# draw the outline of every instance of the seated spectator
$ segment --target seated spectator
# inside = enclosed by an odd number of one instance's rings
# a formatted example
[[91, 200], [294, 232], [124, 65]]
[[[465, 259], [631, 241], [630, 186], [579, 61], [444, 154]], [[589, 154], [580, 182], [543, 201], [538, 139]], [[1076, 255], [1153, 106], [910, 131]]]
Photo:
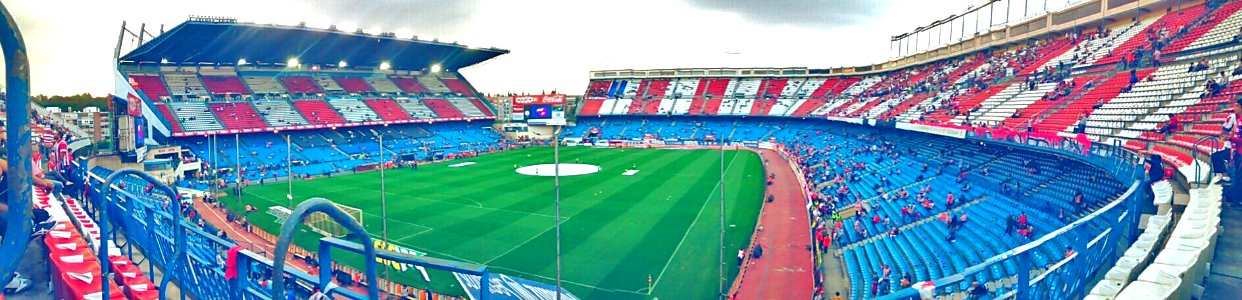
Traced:
[[990, 292], [985, 285], [981, 285], [977, 280], [972, 282], [971, 287], [969, 290], [968, 299], [974, 300], [981, 299], [986, 299]]
[[1168, 134], [1176, 131], [1180, 131], [1181, 127], [1178, 118], [1176, 118], [1174, 114], [1168, 114], [1169, 120], [1166, 124], [1161, 127], [1157, 132], [1161, 134]]

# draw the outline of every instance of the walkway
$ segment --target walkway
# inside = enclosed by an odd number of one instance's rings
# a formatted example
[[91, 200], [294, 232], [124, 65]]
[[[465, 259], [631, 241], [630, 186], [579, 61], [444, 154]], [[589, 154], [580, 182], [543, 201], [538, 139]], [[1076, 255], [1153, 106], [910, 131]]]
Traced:
[[757, 230], [751, 242], [763, 246], [764, 253], [761, 258], [748, 260], [731, 290], [732, 299], [811, 299], [814, 293], [812, 252], [807, 249], [811, 243], [810, 228], [802, 186], [788, 163], [775, 152], [766, 150], [759, 153], [766, 162], [766, 170], [776, 175], [773, 185], [768, 190], [775, 195], [776, 201], [764, 204], [757, 227], [764, 230]]
[[1221, 225], [1223, 229], [1217, 240], [1216, 252], [1212, 265], [1211, 272], [1206, 279], [1203, 299], [1227, 299], [1242, 294], [1242, 252], [1235, 249], [1242, 249], [1242, 235], [1237, 234], [1238, 230], [1242, 229], [1242, 203], [1242, 199], [1236, 199], [1241, 196], [1236, 187], [1231, 187], [1235, 189], [1232, 195], [1235, 199], [1229, 199], [1230, 193], [1226, 194], [1226, 204], [1223, 205], [1221, 215]]

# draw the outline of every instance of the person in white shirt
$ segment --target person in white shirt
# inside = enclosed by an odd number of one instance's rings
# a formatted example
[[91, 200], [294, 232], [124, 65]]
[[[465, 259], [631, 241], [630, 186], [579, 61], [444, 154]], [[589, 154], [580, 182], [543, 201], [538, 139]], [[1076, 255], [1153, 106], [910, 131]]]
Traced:
[[[1242, 114], [1242, 99], [1238, 99], [1232, 106], [1232, 112], [1226, 116], [1225, 122], [1222, 125], [1221, 139], [1224, 144], [1224, 148], [1211, 154], [1213, 172], [1220, 178], [1222, 182], [1228, 182], [1232, 180], [1228, 175], [1227, 168], [1234, 150], [1230, 146], [1235, 143], [1242, 142], [1242, 135], [1238, 135], [1242, 128], [1238, 128], [1238, 116]], [[1234, 148], [1238, 148], [1238, 145], [1233, 145]]]

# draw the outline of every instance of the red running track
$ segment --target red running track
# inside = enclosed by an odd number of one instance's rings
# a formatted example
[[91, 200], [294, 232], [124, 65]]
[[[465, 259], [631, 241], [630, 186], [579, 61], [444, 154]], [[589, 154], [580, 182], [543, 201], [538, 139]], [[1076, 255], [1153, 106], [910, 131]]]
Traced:
[[811, 240], [803, 188], [791, 166], [776, 151], [764, 150], [759, 152], [765, 163], [765, 169], [776, 176], [768, 191], [775, 195], [775, 201], [764, 204], [752, 241], [751, 250], [756, 243], [764, 248], [763, 255], [759, 260], [748, 257], [739, 276], [735, 281], [730, 291], [731, 299], [812, 299], [814, 291], [813, 277], [814, 277], [812, 254], [807, 248]]

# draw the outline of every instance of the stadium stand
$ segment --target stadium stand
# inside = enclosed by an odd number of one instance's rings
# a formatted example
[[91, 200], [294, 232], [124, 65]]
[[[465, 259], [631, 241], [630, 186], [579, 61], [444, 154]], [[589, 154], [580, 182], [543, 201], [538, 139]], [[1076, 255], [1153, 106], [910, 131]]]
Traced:
[[162, 101], [171, 95], [168, 90], [163, 81], [158, 75], [131, 75], [130, 78], [134, 83], [136, 88], [143, 93], [150, 99], [154, 101]]
[[394, 94], [404, 92], [409, 92], [395, 83], [398, 79], [388, 77], [380, 74], [374, 74], [365, 78], [366, 83], [375, 89], [375, 91], [384, 94]]
[[253, 93], [271, 95], [286, 94], [287, 90], [283, 87], [276, 77], [272, 76], [250, 75], [243, 75], [242, 79], [250, 88]]
[[409, 120], [411, 117], [407, 112], [394, 101], [390, 99], [367, 99], [363, 101], [376, 113], [380, 119], [387, 121]]
[[304, 125], [308, 124], [307, 119], [302, 116], [293, 106], [289, 101], [256, 101], [252, 102], [258, 112], [271, 126], [278, 127], [283, 127]]
[[[815, 252], [842, 264], [850, 299], [912, 297], [918, 294], [896, 278], [936, 284], [933, 293], [944, 298], [965, 298], [972, 280], [985, 284], [994, 298], [1058, 299], [1085, 296], [1107, 299], [1192, 298], [1213, 259], [1224, 190], [1205, 160], [1221, 147], [1201, 143], [1220, 134], [1232, 102], [1242, 90], [1237, 54], [1242, 1], [1212, 1], [1172, 10], [1146, 8], [1095, 29], [1073, 28], [954, 57], [943, 57], [888, 69], [772, 75], [592, 76], [578, 108], [576, 126], [564, 129], [563, 137], [621, 143], [703, 146], [725, 142], [742, 146], [778, 148], [799, 166], [807, 184]], [[169, 134], [157, 140], [182, 145], [220, 172], [254, 182], [288, 176], [326, 175], [381, 164], [377, 154], [412, 156], [419, 160], [435, 160], [458, 154], [498, 151], [508, 146], [504, 138], [484, 125], [453, 120], [494, 118], [496, 114], [460, 74], [409, 75], [408, 71], [341, 75], [330, 73], [282, 73], [257, 67], [232, 73], [179, 67], [134, 68], [128, 77], [173, 133], [246, 132], [229, 139]], [[83, 174], [98, 195], [106, 188], [121, 192], [120, 201], [100, 202], [131, 213], [117, 218], [126, 237], [149, 252], [153, 263], [198, 278], [179, 287], [202, 299], [226, 299], [232, 283], [223, 279], [221, 259], [234, 242], [161, 210], [178, 196], [144, 191], [138, 178], [123, 178], [124, 185], [107, 186], [101, 180], [113, 171], [96, 166]], [[1178, 171], [1172, 177], [1137, 182], [1146, 155], [1157, 155]], [[74, 240], [55, 243], [91, 243], [90, 228], [64, 228]], [[178, 234], [187, 236], [185, 257], [162, 241]], [[244, 252], [242, 265], [262, 269], [267, 257]], [[1151, 184], [1156, 214], [1146, 212], [1145, 184]], [[221, 102], [220, 95], [253, 95], [260, 100]], [[1186, 204], [1172, 203], [1182, 184], [1190, 185]], [[217, 183], [198, 177], [182, 183], [186, 187]], [[141, 292], [119, 277], [126, 293]], [[78, 216], [74, 198], [66, 198], [67, 207]], [[1165, 57], [1150, 60], [1157, 48]]]
[[199, 77], [198, 73], [176, 72], [167, 72], [162, 74], [171, 96], [195, 99], [200, 98], [208, 97], [209, 94]]
[[201, 78], [205, 88], [213, 94], [217, 96], [224, 95], [246, 95], [250, 93], [245, 84], [237, 76], [223, 75], [203, 75]]
[[452, 102], [444, 99], [424, 99], [423, 104], [425, 105], [441, 118], [453, 119], [465, 117]]
[[177, 118], [176, 122], [180, 124], [187, 131], [207, 131], [224, 129], [224, 128], [208, 106], [202, 102], [173, 102], [168, 104], [174, 114]]
[[292, 94], [318, 94], [324, 91], [316, 84], [315, 80], [307, 76], [283, 76], [278, 78], [288, 92]]
[[355, 99], [333, 99], [326, 102], [348, 122], [357, 123], [377, 121], [381, 120], [377, 113], [366, 104], [359, 100]]
[[390, 77], [392, 83], [398, 87], [403, 91], [407, 93], [427, 93], [432, 92], [431, 90], [416, 78], [410, 77]]
[[209, 104], [210, 108], [214, 111], [218, 120], [224, 125], [225, 129], [236, 130], [266, 128], [267, 124], [255, 109], [255, 108], [250, 102], [232, 102], [228, 103], [213, 103]]
[[[357, 94], [376, 92], [368, 82], [367, 78], [347, 76], [334, 76], [333, 78], [345, 92]], [[397, 92], [396, 89], [386, 89], [387, 90], [381, 92]]]
[[340, 93], [345, 91], [329, 74], [321, 73], [314, 73], [312, 77], [317, 86], [321, 87], [324, 93], [333, 94]]
[[434, 77], [425, 75], [414, 78], [416, 82], [420, 83], [421, 86], [429, 92], [434, 94], [441, 95], [452, 91], [446, 82]]

